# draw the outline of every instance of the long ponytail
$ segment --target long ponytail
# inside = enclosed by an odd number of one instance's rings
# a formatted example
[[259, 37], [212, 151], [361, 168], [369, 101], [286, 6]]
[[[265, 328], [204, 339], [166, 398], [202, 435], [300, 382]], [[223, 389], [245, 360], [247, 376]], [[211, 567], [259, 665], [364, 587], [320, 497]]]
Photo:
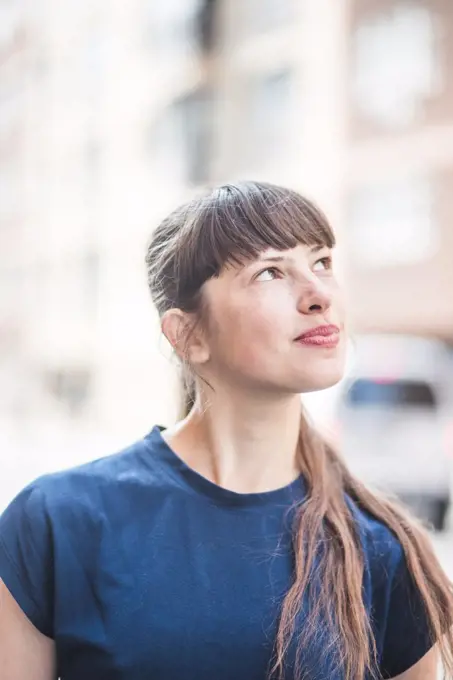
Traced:
[[317, 631], [317, 623], [322, 619], [330, 629], [330, 648], [324, 648], [326, 654], [331, 652], [348, 680], [363, 680], [367, 671], [373, 677], [377, 677], [376, 648], [362, 594], [364, 563], [361, 547], [348, 497], [391, 530], [401, 544], [408, 567], [421, 594], [432, 633], [432, 640], [438, 643], [445, 669], [453, 678], [453, 636], [451, 630], [453, 619], [453, 595], [452, 586], [435, 556], [426, 531], [399, 504], [371, 491], [351, 474], [340, 457], [320, 436], [302, 414], [299, 451], [300, 465], [305, 474], [309, 495], [296, 514], [293, 543], [295, 556], [295, 579], [283, 603], [276, 645], [276, 659], [273, 671], [283, 677], [285, 657], [295, 630], [295, 623], [304, 595], [309, 588], [317, 554], [322, 544], [324, 558], [316, 564], [317, 575], [320, 580], [319, 596], [298, 642], [299, 650], [310, 643]]

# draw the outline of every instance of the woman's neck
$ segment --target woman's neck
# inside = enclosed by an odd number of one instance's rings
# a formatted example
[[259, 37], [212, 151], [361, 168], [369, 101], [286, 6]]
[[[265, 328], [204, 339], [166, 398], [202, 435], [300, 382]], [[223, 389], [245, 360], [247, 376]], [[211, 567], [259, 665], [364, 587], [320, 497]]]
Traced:
[[241, 493], [265, 492], [285, 486], [293, 481], [300, 472], [297, 463], [297, 449], [301, 418], [301, 403], [299, 395], [291, 395], [277, 400], [262, 400], [256, 401], [227, 398], [228, 397], [211, 399], [209, 405], [197, 404], [189, 416], [175, 427], [168, 430], [164, 435], [168, 443], [183, 460], [200, 474], [222, 487]]

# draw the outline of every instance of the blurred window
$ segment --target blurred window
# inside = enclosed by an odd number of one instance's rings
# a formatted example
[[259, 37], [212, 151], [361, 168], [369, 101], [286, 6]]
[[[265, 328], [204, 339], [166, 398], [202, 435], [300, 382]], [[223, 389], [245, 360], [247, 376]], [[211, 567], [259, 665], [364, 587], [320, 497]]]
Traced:
[[386, 183], [359, 187], [351, 197], [348, 234], [352, 254], [356, 263], [362, 266], [394, 266], [422, 261], [427, 258], [437, 250], [439, 243], [439, 235], [433, 215], [433, 205], [432, 184], [428, 177], [411, 178], [398, 182]]
[[198, 49], [209, 50], [213, 47], [215, 40], [215, 20], [216, 0], [170, 0], [160, 3], [155, 0], [149, 0], [148, 7], [148, 25], [152, 43], [159, 51], [167, 54], [171, 57], [180, 57], [185, 56]]
[[67, 368], [59, 370], [50, 370], [46, 371], [44, 378], [48, 391], [61, 403], [71, 411], [72, 415], [76, 415], [86, 404], [90, 396], [93, 377], [90, 370], [81, 368]]
[[216, 11], [218, 4], [217, 0], [205, 0], [199, 3], [199, 9], [197, 14], [195, 31], [200, 45], [203, 50], [208, 51], [212, 50], [216, 41], [216, 37], [215, 33], [216, 29]]
[[247, 84], [244, 135], [241, 153], [243, 157], [243, 165], [248, 169], [259, 168], [269, 163], [273, 165], [285, 159], [290, 148], [290, 136], [291, 132], [290, 119], [292, 108], [291, 102], [293, 74], [291, 70], [285, 70], [263, 76], [256, 77]]
[[367, 379], [359, 379], [354, 382], [348, 392], [346, 400], [349, 405], [357, 407], [417, 407], [434, 410], [438, 404], [434, 392], [428, 383], [420, 381], [410, 381], [398, 380], [393, 382], [381, 381], [375, 381]]
[[289, 24], [294, 17], [295, 4], [294, 0], [238, 0], [241, 7], [241, 17], [242, 33], [249, 36], [252, 33], [263, 33]]
[[23, 16], [23, 2], [20, 0], [3, 0], [0, 3], [0, 51], [3, 51], [9, 44], [13, 42], [20, 28]]
[[407, 125], [419, 118], [420, 109], [426, 99], [441, 90], [441, 72], [438, 56], [436, 27], [433, 14], [428, 8], [414, 2], [397, 3], [390, 11], [382, 12], [373, 20], [368, 20], [359, 27], [355, 35], [353, 49], [353, 95], [355, 104], [362, 115], [375, 122], [390, 127], [399, 127]]
[[153, 151], [161, 174], [181, 183], [199, 184], [205, 182], [209, 178], [212, 143], [212, 98], [210, 92], [205, 88], [201, 88], [183, 96], [171, 104], [153, 130]]

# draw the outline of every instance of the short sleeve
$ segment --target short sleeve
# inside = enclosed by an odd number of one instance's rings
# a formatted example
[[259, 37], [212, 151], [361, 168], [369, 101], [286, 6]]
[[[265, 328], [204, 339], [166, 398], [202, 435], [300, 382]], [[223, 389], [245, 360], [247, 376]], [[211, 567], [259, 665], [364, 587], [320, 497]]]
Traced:
[[52, 637], [53, 629], [52, 619], [53, 603], [53, 587], [52, 546], [50, 524], [46, 510], [43, 493], [36, 482], [23, 490], [11, 503], [0, 517], [0, 577], [17, 603], [35, 627], [46, 636]]
[[429, 622], [422, 597], [408, 568], [402, 549], [400, 548], [397, 566], [392, 580], [380, 670], [383, 678], [387, 679], [396, 677], [415, 665], [434, 645], [434, 641]]

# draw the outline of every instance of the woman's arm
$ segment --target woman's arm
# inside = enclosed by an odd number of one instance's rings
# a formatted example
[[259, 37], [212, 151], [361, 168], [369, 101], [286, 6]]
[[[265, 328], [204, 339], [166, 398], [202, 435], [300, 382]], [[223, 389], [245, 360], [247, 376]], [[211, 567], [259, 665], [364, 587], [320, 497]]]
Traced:
[[402, 674], [398, 675], [394, 680], [436, 680], [438, 677], [439, 665], [439, 655], [436, 647], [434, 647], [417, 663], [411, 668]]
[[13, 598], [2, 581], [0, 579], [0, 679], [5, 680], [56, 680], [56, 662], [55, 647], [53, 641], [43, 635], [35, 628], [22, 611]]

